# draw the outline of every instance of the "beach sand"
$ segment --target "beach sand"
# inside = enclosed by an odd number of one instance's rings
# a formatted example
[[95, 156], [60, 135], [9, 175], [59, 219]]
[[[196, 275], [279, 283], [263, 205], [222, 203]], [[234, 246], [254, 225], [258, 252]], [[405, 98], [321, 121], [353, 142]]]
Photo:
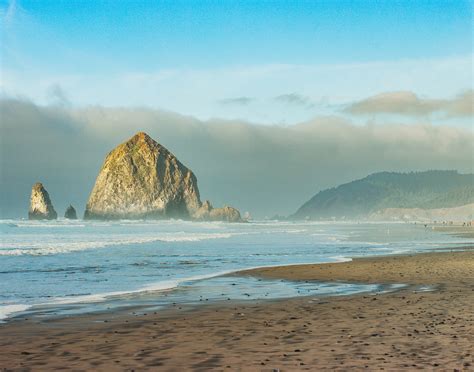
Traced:
[[437, 224], [438, 225], [430, 224], [432, 225], [427, 225], [434, 231], [435, 231], [443, 233], [447, 233], [454, 236], [467, 239], [473, 239], [474, 237], [474, 226], [451, 225], [445, 226]]
[[[304, 297], [273, 301], [232, 302], [189, 308], [182, 307], [139, 316], [116, 313], [65, 318], [51, 321], [13, 321], [0, 327], [0, 366], [8, 370], [35, 370], [48, 371], [56, 369], [89, 370], [121, 370], [206, 371], [210, 370], [285, 371], [334, 369], [344, 371], [352, 368], [374, 370], [474, 370], [474, 251], [457, 252], [452, 252], [360, 259], [345, 263], [268, 268], [246, 271], [240, 274], [294, 280], [333, 280], [372, 283], [405, 283], [411, 285], [397, 292], [375, 295], [359, 295], [335, 297]], [[428, 292], [414, 290], [419, 285], [433, 286], [435, 290]]]

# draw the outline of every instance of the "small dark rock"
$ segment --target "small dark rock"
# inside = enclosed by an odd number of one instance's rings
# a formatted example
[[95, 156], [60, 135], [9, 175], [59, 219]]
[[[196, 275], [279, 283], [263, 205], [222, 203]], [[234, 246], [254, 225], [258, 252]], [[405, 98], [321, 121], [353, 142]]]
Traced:
[[70, 206], [66, 209], [64, 217], [67, 219], [77, 219], [77, 214], [75, 209], [72, 205], [68, 205]]

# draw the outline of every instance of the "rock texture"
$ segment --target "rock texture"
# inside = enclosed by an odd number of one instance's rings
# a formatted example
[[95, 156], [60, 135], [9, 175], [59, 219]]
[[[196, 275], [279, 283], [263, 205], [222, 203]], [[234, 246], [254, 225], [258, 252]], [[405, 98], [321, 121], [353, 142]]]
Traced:
[[213, 207], [209, 200], [207, 200], [203, 203], [202, 203], [201, 207], [193, 213], [192, 218], [196, 220], [199, 220], [204, 221], [209, 220], [210, 213], [213, 208]]
[[237, 222], [241, 222], [242, 220], [240, 213], [237, 209], [229, 206], [225, 206], [222, 208], [213, 208], [212, 204], [207, 199], [198, 210], [194, 213], [192, 217], [196, 220], [207, 221], [216, 221]]
[[[211, 213], [213, 209], [211, 205], [201, 204], [196, 178], [192, 171], [185, 166], [169, 151], [155, 141], [145, 133], [140, 132], [110, 152], [106, 158], [89, 198], [86, 208], [84, 219], [125, 219], [148, 218], [165, 218], [202, 219], [209, 214], [213, 218], [220, 216], [226, 220], [235, 220], [237, 210], [228, 206], [225, 211]], [[198, 214], [204, 217], [198, 218]]]
[[57, 218], [57, 214], [52, 204], [48, 193], [42, 184], [38, 182], [32, 188], [31, 196], [30, 201], [30, 206], [28, 216], [30, 220], [39, 220], [46, 219], [51, 220]]
[[211, 221], [218, 221], [237, 222], [241, 222], [241, 217], [240, 212], [236, 209], [230, 206], [225, 206], [222, 208], [218, 208], [211, 210], [210, 214], [209, 216]]
[[68, 205], [70, 206], [66, 209], [64, 217], [67, 219], [77, 219], [77, 214], [75, 209], [72, 205]]

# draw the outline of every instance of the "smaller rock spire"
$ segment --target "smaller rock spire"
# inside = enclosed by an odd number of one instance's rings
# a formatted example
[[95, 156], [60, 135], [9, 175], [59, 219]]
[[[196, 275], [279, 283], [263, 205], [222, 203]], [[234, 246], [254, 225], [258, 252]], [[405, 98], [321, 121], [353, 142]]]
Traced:
[[32, 189], [30, 201], [30, 207], [29, 211], [28, 216], [30, 220], [37, 220], [46, 219], [51, 220], [57, 218], [57, 214], [52, 204], [48, 193], [44, 187], [42, 183], [39, 182], [32, 186]]

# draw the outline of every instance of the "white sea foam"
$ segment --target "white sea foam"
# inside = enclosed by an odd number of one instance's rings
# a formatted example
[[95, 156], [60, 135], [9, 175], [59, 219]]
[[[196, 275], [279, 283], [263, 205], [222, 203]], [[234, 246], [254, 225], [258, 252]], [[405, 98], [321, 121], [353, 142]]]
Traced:
[[[90, 295], [75, 296], [67, 297], [59, 297], [51, 300], [45, 303], [40, 304], [39, 306], [59, 304], [90, 303], [95, 302], [100, 302], [115, 297], [120, 297], [149, 292], [159, 292], [171, 290], [179, 286], [184, 283], [204, 280], [226, 275], [238, 273], [242, 271], [266, 268], [299, 265], [309, 264], [304, 262], [281, 265], [270, 265], [256, 266], [222, 271], [213, 273], [198, 275], [172, 280], [168, 280], [150, 284], [144, 286], [133, 290], [108, 292]], [[334, 256], [329, 258], [335, 262], [348, 262], [353, 260], [350, 258], [340, 256]], [[321, 262], [319, 263], [312, 263], [315, 264], [323, 264], [327, 262]]]
[[141, 244], [157, 242], [194, 242], [213, 239], [226, 239], [236, 235], [240, 235], [244, 233], [169, 233], [156, 236], [139, 238], [132, 236], [121, 237], [114, 239], [109, 238], [102, 240], [80, 241], [73, 241], [67, 242], [61, 241], [39, 242], [34, 242], [30, 241], [26, 242], [4, 241], [0, 242], [0, 256], [37, 255], [47, 255], [76, 252], [91, 249], [95, 249], [113, 246], [136, 244]]
[[59, 297], [41, 305], [62, 304], [83, 303], [100, 302], [110, 298], [127, 296], [135, 294], [150, 292], [159, 292], [171, 290], [178, 287], [182, 283], [207, 279], [232, 273], [236, 270], [229, 270], [210, 274], [198, 275], [172, 280], [168, 280], [146, 285], [137, 289], [125, 291], [117, 291], [88, 295], [69, 297]]
[[30, 228], [65, 228], [86, 227], [86, 225], [82, 219], [79, 223], [79, 220], [56, 220], [52, 221], [32, 220], [0, 220], [0, 225], [3, 225], [11, 227]]
[[329, 258], [336, 261], [337, 262], [348, 262], [352, 261], [352, 258], [351, 258], [344, 256], [333, 256], [329, 257]]
[[294, 234], [303, 233], [307, 231], [306, 229], [288, 229], [290, 230], [285, 230], [281, 232], [292, 234]]
[[20, 312], [24, 311], [31, 307], [30, 305], [17, 304], [13, 304], [11, 305], [0, 305], [0, 321], [1, 321], [10, 317], [14, 314]]
[[236, 271], [234, 270], [228, 270], [215, 273], [192, 276], [174, 280], [170, 280], [149, 284], [137, 289], [125, 291], [114, 291], [95, 294], [75, 296], [56, 297], [45, 302], [27, 305], [25, 304], [16, 304], [0, 305], [0, 321], [4, 320], [17, 313], [25, 311], [34, 308], [41, 308], [58, 305], [62, 305], [88, 303], [93, 303], [102, 302], [117, 297], [123, 297], [150, 292], [162, 292], [171, 290], [183, 283], [208, 279], [215, 277], [222, 276]]
[[332, 244], [342, 244], [345, 246], [379, 246], [386, 245], [386, 243], [378, 242], [363, 241], [353, 240], [347, 240], [349, 239], [342, 237], [344, 238], [338, 239], [340, 238], [335, 236], [331, 236], [327, 238], [327, 241], [331, 243]]
[[[46, 302], [28, 305], [20, 304], [0, 305], [0, 321], [4, 320], [19, 312], [34, 308], [40, 308], [57, 305], [61, 305], [102, 302], [113, 298], [130, 296], [150, 292], [163, 292], [172, 290], [184, 283], [204, 280], [240, 272], [240, 271], [264, 268], [297, 265], [308, 264], [303, 262], [301, 263], [294, 263], [283, 265], [267, 265], [228, 270], [212, 273], [192, 276], [173, 280], [162, 281], [146, 285], [136, 289], [125, 291], [114, 291], [95, 294], [74, 296], [68, 296], [52, 298]], [[351, 261], [351, 259], [343, 256], [334, 256], [329, 258], [337, 262], [342, 262]], [[322, 263], [313, 263], [316, 264], [324, 264]]]

